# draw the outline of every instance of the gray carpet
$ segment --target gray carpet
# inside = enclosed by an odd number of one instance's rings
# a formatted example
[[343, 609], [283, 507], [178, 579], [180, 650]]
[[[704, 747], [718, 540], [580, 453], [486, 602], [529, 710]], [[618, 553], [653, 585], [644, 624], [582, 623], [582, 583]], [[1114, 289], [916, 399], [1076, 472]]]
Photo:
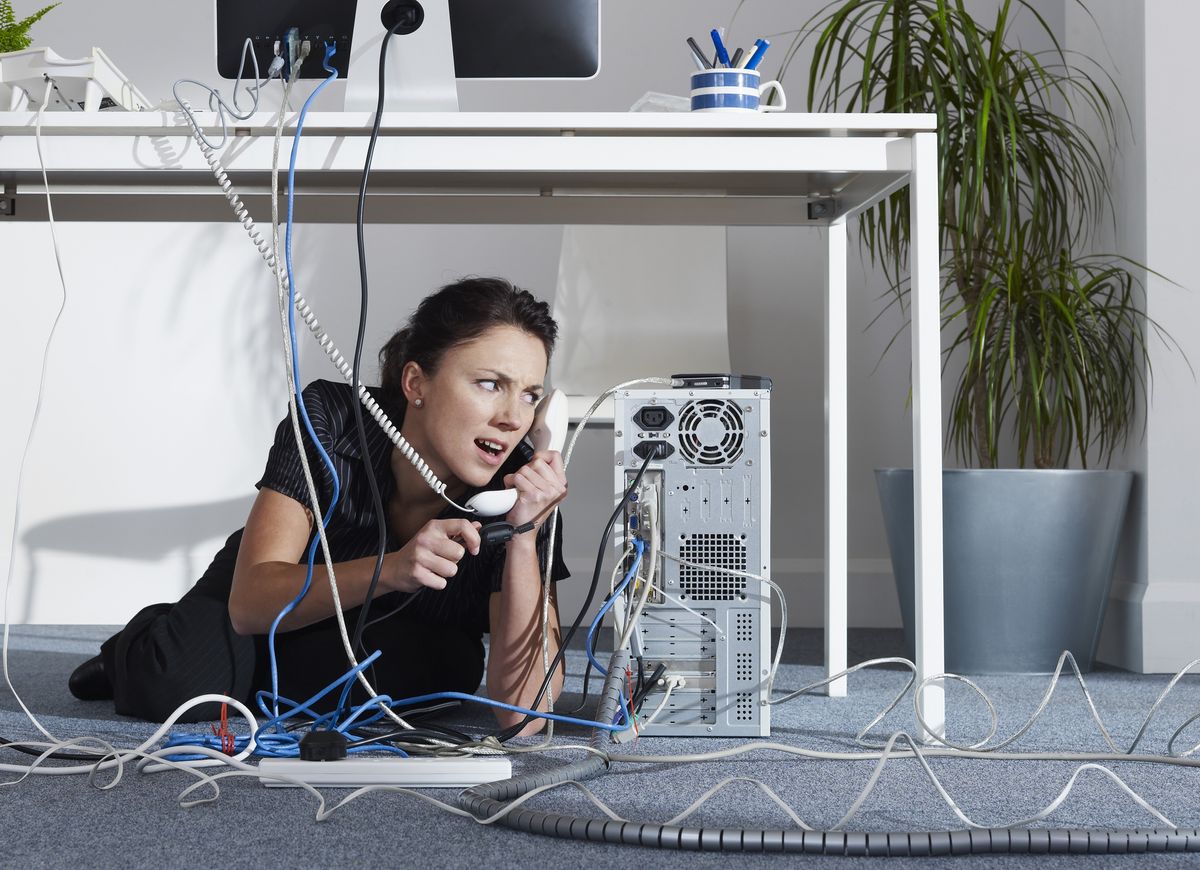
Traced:
[[[838, 867], [875, 865], [887, 859], [673, 852], [559, 840], [476, 824], [402, 795], [377, 794], [361, 798], [318, 825], [313, 797], [297, 790], [266, 790], [252, 780], [226, 780], [218, 802], [189, 809], [178, 808], [175, 797], [191, 779], [184, 774], [139, 775], [131, 770], [116, 787], [100, 791], [84, 777], [33, 777], [0, 790], [0, 866], [344, 866], [351, 861], [425, 867], [550, 865], [694, 867], [835, 862]], [[718, 781], [730, 776], [752, 776], [769, 783], [810, 825], [826, 827], [840, 819], [869, 776], [874, 762], [811, 761], [761, 753], [723, 762], [684, 766], [620, 765], [590, 786], [624, 818], [665, 822]], [[75, 664], [95, 652], [108, 630], [99, 627], [41, 626], [13, 628], [9, 669], [20, 695], [48, 729], [59, 736], [100, 735], [127, 747], [154, 730], [150, 725], [115, 716], [108, 703], [79, 703], [66, 692], [66, 677]], [[1058, 794], [1076, 765], [1056, 762], [1007, 762], [937, 759], [931, 765], [967, 814], [984, 824], [1035, 813]], [[853, 675], [848, 699], [807, 696], [774, 709], [774, 739], [811, 748], [854, 750], [853, 735], [903, 686], [904, 674], [890, 668]], [[963, 828], [913, 760], [891, 762], [849, 830], [946, 830]], [[1045, 824], [1051, 827], [1157, 827], [1155, 820], [1101, 774], [1084, 775], [1064, 805]], [[1200, 770], [1119, 761], [1109, 766], [1181, 828], [1200, 827]], [[1127, 746], [1167, 679], [1103, 669], [1087, 676], [1094, 697], [1117, 743]], [[1028, 751], [1063, 749], [1103, 751], [1103, 744], [1076, 684], [1063, 682], [1047, 712], [1016, 747]], [[686, 824], [708, 827], [793, 827], [784, 813], [752, 785], [736, 783], [700, 809]], [[944, 866], [1078, 865], [1198, 866], [1200, 854], [1125, 856], [985, 856], [896, 860]], [[1009, 734], [1032, 712], [1044, 691], [1045, 677], [978, 678], [1000, 708], [1000, 734]], [[1183, 679], [1150, 728], [1143, 750], [1164, 753], [1170, 732], [1200, 708], [1200, 677]], [[793, 630], [777, 686], [797, 687], [819, 678], [820, 631]], [[949, 687], [949, 735], [967, 741], [985, 733], [987, 714], [962, 686]], [[854, 631], [850, 661], [900, 653], [899, 631]], [[642, 738], [629, 751], [648, 754], [699, 752], [734, 745], [738, 741]], [[0, 737], [37, 740], [37, 734], [6, 689], [0, 686]], [[577, 792], [561, 790], [535, 798], [531, 806], [592, 816], [598, 812]], [[876, 733], [915, 729], [910, 703], [905, 703]], [[463, 710], [447, 714], [450, 725], [484, 725], [489, 714]], [[567, 704], [578, 690], [583, 654], [571, 654]], [[514, 762], [519, 771], [554, 762], [527, 757]], [[24, 756], [0, 749], [0, 762], [22, 763]], [[559, 731], [568, 739], [580, 739], [581, 729]], [[1200, 727], [1192, 726], [1192, 743], [1200, 739]]]

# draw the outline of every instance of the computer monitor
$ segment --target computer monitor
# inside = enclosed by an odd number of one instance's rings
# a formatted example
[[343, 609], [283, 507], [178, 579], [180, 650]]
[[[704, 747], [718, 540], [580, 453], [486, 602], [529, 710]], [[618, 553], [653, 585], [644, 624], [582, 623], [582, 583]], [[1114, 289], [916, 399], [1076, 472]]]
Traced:
[[[388, 49], [385, 110], [457, 111], [456, 78], [489, 79], [587, 79], [598, 74], [600, 58], [600, 0], [361, 0], [357, 3], [320, 0], [216, 0], [216, 49], [218, 73], [225, 79], [237, 78], [245, 40], [249, 37], [261, 70], [265, 72], [274, 56], [274, 46], [279, 40], [286, 58], [286, 33], [296, 27], [299, 40], [311, 40], [313, 53], [302, 68], [300, 78], [322, 78], [327, 75], [320, 63], [325, 40], [335, 39], [339, 48], [331, 63], [347, 81], [345, 108], [351, 110], [375, 109], [377, 99], [379, 51], [388, 28], [382, 23], [408, 11], [420, 24], [411, 32], [395, 36]], [[253, 75], [248, 62], [242, 77]]]

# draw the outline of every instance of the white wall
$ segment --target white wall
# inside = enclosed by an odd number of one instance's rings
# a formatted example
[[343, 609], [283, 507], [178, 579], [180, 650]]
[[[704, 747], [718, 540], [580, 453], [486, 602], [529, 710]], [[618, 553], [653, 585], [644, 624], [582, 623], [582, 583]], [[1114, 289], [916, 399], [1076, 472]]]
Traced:
[[1098, 39], [1085, 22], [1069, 31], [1085, 54], [1112, 53], [1130, 106], [1132, 137], [1125, 140], [1114, 192], [1118, 217], [1116, 236], [1123, 250], [1155, 271], [1146, 275], [1146, 308], [1150, 317], [1167, 330], [1177, 347], [1153, 338], [1150, 345], [1152, 394], [1145, 417], [1145, 436], [1128, 450], [1126, 465], [1139, 472], [1126, 535], [1126, 556], [1118, 569], [1100, 654], [1107, 660], [1134, 670], [1163, 673], [1176, 670], [1196, 658], [1195, 627], [1200, 621], [1200, 542], [1195, 533], [1200, 472], [1195, 446], [1200, 423], [1200, 391], [1192, 368], [1200, 358], [1200, 296], [1200, 270], [1195, 260], [1193, 205], [1200, 193], [1200, 171], [1194, 162], [1200, 126], [1194, 112], [1181, 111], [1180, 96], [1195, 76], [1188, 37], [1200, 23], [1200, 7], [1186, 0], [1159, 0], [1141, 5], [1109, 0], [1093, 5], [1105, 39]]
[[1147, 440], [1147, 590], [1142, 603], [1143, 642], [1141, 671], [1173, 671], [1197, 657], [1196, 627], [1200, 622], [1200, 537], [1196, 533], [1200, 487], [1200, 460], [1195, 449], [1200, 428], [1200, 389], [1191, 366], [1200, 365], [1200, 272], [1195, 257], [1195, 203], [1200, 201], [1200, 170], [1196, 163], [1200, 119], [1193, 111], [1180, 111], [1180, 95], [1188, 93], [1196, 74], [1192, 47], [1186, 36], [1200, 29], [1200, 5], [1179, 0], [1146, 4], [1147, 54], [1146, 74], [1147, 212], [1147, 259], [1152, 268], [1178, 283], [1179, 287], [1153, 274], [1148, 281], [1148, 313], [1179, 342], [1179, 353], [1156, 341], [1152, 356], [1154, 400], [1149, 410]]

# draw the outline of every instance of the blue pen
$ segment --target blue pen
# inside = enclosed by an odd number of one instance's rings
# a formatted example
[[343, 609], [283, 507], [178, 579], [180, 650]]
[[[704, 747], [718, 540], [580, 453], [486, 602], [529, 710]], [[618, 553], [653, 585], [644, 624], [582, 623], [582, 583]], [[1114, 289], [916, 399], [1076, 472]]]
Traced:
[[721, 38], [719, 31], [714, 28], [711, 32], [711, 36], [716, 49], [717, 59], [722, 66], [726, 67], [730, 67], [730, 58]]
[[755, 42], [756, 48], [745, 66], [746, 69], [756, 69], [770, 45], [769, 41], [765, 39], [757, 39]]

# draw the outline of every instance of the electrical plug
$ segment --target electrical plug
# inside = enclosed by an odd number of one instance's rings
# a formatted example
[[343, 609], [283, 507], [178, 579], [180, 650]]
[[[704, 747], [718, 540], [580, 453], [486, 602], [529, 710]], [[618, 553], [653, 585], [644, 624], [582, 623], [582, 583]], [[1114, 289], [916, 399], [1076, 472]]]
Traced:
[[335, 761], [345, 759], [347, 755], [348, 741], [342, 733], [335, 731], [310, 731], [301, 738], [299, 748], [300, 759], [308, 761]]

